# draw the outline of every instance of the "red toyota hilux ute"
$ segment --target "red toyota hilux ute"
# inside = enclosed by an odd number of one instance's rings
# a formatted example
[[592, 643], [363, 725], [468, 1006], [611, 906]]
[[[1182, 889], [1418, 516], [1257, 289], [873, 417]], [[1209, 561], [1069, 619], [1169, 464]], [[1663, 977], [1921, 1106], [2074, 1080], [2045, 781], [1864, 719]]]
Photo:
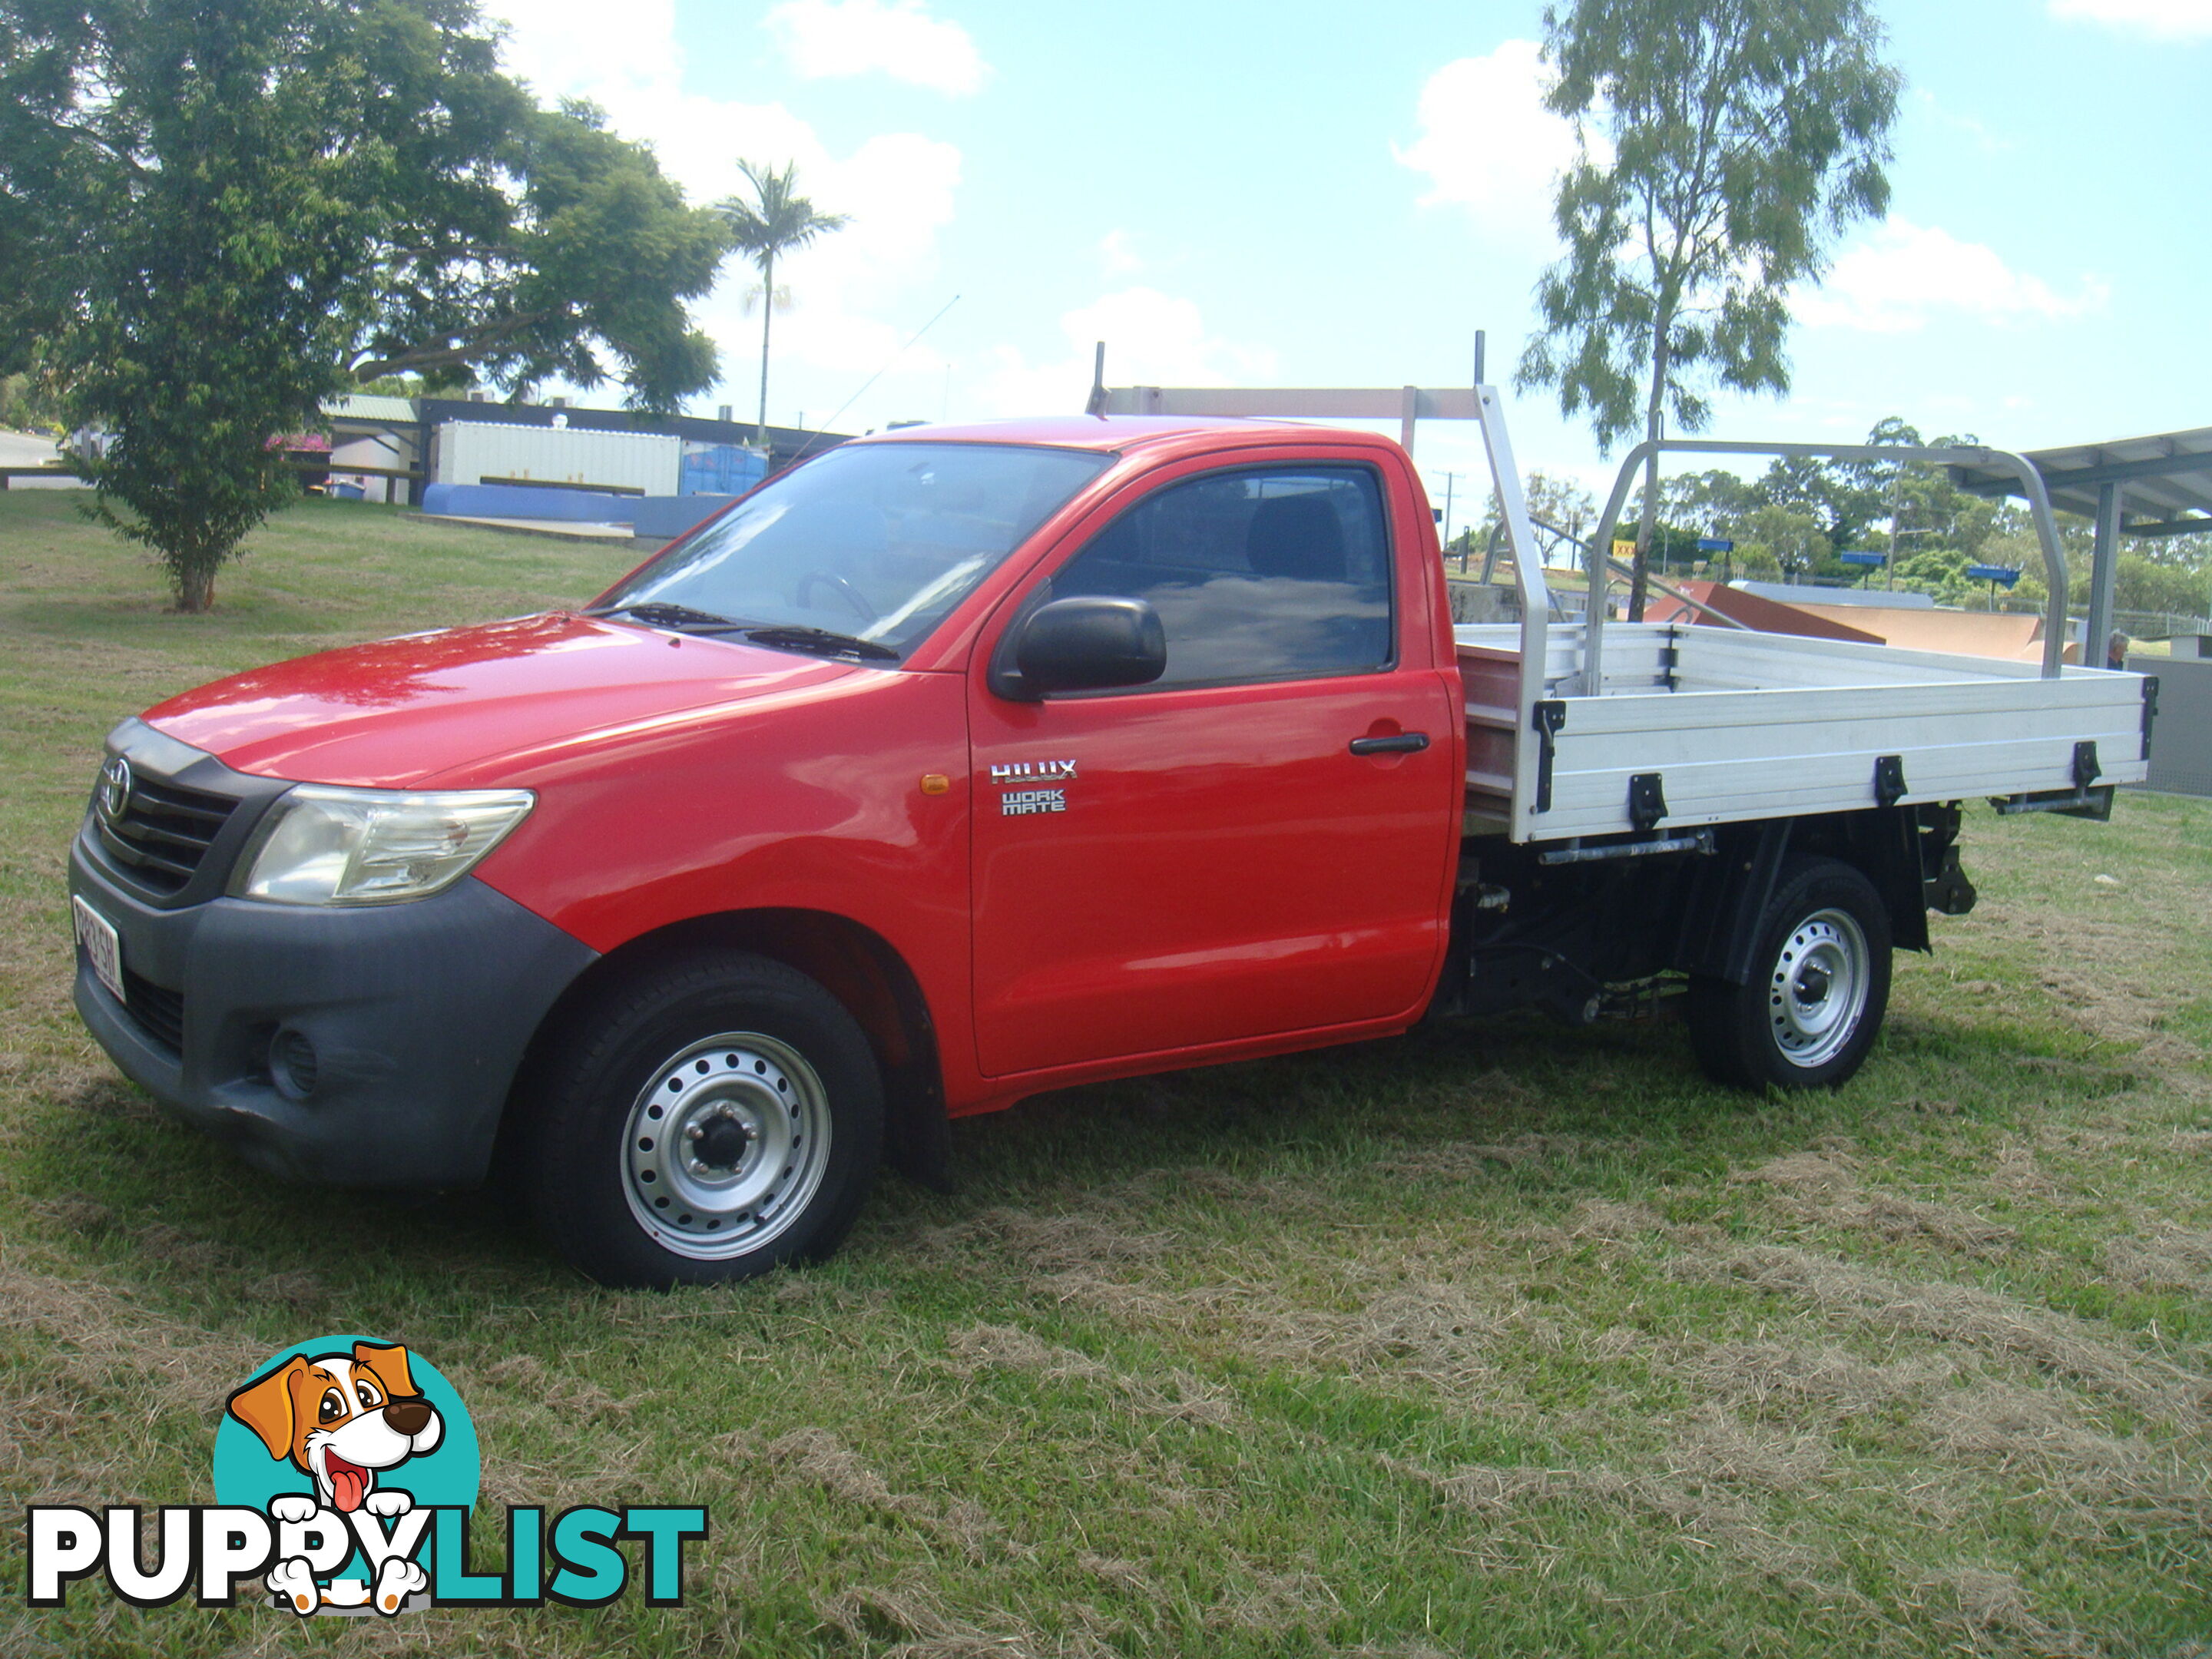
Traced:
[[[267, 1170], [327, 1183], [440, 1189], [511, 1177], [568, 1259], [607, 1283], [665, 1284], [737, 1278], [835, 1248], [883, 1159], [941, 1173], [947, 1121], [1068, 1085], [1402, 1032], [1436, 1001], [1455, 931], [1496, 893], [1462, 870], [1463, 699], [1432, 513], [1404, 451], [1382, 437], [1261, 422], [1083, 418], [902, 432], [844, 445], [772, 479], [580, 609], [391, 640], [259, 669], [177, 696], [119, 727], [70, 860], [82, 1017], [132, 1079]], [[1635, 897], [1574, 990], [1668, 968], [1673, 945], [1638, 939], [1675, 901], [1644, 859]], [[1535, 911], [1579, 921], [1613, 868], [1530, 874]], [[1543, 1002], [1541, 975], [1499, 975], [1470, 1003], [1463, 957], [1449, 978], [1454, 1007]], [[1880, 1019], [1888, 933], [1875, 997], [1850, 1012], [1865, 1028], [1806, 1083], [1849, 1074]]]

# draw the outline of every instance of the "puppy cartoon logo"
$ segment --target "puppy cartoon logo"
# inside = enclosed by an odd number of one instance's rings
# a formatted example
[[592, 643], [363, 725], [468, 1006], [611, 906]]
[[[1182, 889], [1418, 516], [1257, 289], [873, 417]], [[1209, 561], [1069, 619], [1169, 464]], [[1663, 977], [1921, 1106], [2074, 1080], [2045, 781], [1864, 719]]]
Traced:
[[72, 1586], [98, 1577], [110, 1595], [141, 1609], [168, 1606], [189, 1595], [202, 1609], [256, 1601], [294, 1615], [390, 1619], [415, 1607], [602, 1607], [638, 1587], [650, 1607], [682, 1606], [684, 1547], [708, 1536], [704, 1507], [638, 1503], [611, 1494], [553, 1512], [531, 1503], [506, 1504], [502, 1540], [496, 1516], [475, 1514], [481, 1471], [477, 1437], [459, 1395], [428, 1360], [398, 1344], [358, 1334], [319, 1337], [276, 1354], [228, 1396], [216, 1431], [212, 1468], [215, 1504], [165, 1504], [149, 1514], [137, 1505], [31, 1504], [25, 1515], [25, 1594], [32, 1607], [64, 1607]]
[[[416, 1507], [412, 1492], [381, 1478], [414, 1458], [434, 1453], [446, 1436], [445, 1419], [416, 1384], [406, 1348], [356, 1340], [348, 1351], [292, 1357], [229, 1395], [226, 1413], [252, 1431], [271, 1457], [310, 1477], [313, 1493], [273, 1495], [267, 1511], [282, 1526], [302, 1526], [323, 1512], [349, 1517], [360, 1510], [382, 1520], [398, 1520]], [[302, 1616], [326, 1608], [371, 1607], [385, 1616], [396, 1613], [428, 1584], [428, 1574], [412, 1558], [394, 1553], [377, 1564], [371, 1583], [345, 1578], [319, 1585], [311, 1533], [300, 1535], [301, 1550], [281, 1559], [265, 1579], [272, 1596]]]

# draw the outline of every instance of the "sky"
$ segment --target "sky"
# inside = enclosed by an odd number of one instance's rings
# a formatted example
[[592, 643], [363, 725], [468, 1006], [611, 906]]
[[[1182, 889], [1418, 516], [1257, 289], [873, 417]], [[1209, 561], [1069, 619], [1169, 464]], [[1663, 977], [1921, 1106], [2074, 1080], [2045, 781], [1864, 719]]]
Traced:
[[[802, 191], [850, 226], [779, 265], [769, 418], [856, 432], [903, 420], [961, 422], [1080, 410], [1101, 338], [1110, 385], [1457, 386], [1470, 379], [1475, 331], [1486, 331], [1489, 380], [1506, 385], [1534, 323], [1532, 289], [1560, 248], [1549, 216], [1553, 179], [1576, 150], [1573, 131], [1544, 110], [1539, 0], [1390, 0], [1360, 9], [1316, 0], [1116, 0], [1111, 6], [958, 0], [484, 0], [507, 27], [507, 64], [545, 97], [588, 96], [699, 203], [738, 190], [738, 161], [796, 165]], [[1791, 391], [1782, 398], [1720, 397], [1708, 436], [1854, 442], [1886, 415], [2019, 450], [2212, 424], [2212, 216], [2203, 212], [2201, 172], [2212, 142], [2212, 0], [1892, 0], [1877, 7], [1907, 86], [1894, 135], [1890, 215], [1844, 233], [1824, 285], [1795, 295]], [[758, 403], [757, 273], [734, 258], [696, 314], [720, 346], [723, 383], [687, 407], [751, 419]], [[1550, 392], [1508, 393], [1519, 463], [1601, 487], [1613, 471], [1585, 428], [1561, 418]], [[1416, 451], [1435, 500], [1487, 489], [1471, 428], [1424, 422]]]

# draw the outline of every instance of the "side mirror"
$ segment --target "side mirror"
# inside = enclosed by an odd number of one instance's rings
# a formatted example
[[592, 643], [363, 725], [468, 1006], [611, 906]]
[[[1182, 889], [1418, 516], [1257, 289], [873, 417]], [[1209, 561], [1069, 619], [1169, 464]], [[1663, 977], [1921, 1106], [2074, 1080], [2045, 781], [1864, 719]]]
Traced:
[[1032, 612], [1019, 626], [1010, 653], [1000, 652], [1002, 663], [1010, 654], [1014, 672], [993, 675], [993, 690], [1012, 701], [1036, 701], [1052, 692], [1097, 690], [1145, 684], [1160, 678], [1168, 663], [1164, 627], [1153, 606], [1140, 599], [1079, 596], [1052, 601]]

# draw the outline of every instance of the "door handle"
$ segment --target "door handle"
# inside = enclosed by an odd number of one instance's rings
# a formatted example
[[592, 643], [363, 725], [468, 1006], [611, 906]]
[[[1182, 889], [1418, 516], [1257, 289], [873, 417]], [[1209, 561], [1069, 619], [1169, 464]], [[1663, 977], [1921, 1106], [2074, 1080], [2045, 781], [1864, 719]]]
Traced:
[[1420, 752], [1430, 745], [1430, 738], [1425, 732], [1410, 732], [1391, 735], [1364, 737], [1350, 740], [1349, 751], [1355, 756]]

